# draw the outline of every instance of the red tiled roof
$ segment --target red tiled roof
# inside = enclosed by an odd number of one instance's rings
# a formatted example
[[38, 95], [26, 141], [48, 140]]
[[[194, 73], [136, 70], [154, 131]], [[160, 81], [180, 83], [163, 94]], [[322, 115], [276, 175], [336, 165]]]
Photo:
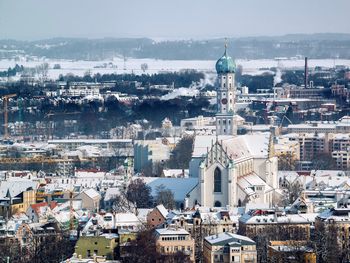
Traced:
[[47, 202], [35, 203], [37, 204], [32, 204], [31, 207], [36, 213], [39, 213], [40, 212], [40, 208], [43, 207], [49, 206], [51, 210], [52, 209], [53, 209], [57, 206], [57, 202], [53, 201], [50, 204], [50, 206]]

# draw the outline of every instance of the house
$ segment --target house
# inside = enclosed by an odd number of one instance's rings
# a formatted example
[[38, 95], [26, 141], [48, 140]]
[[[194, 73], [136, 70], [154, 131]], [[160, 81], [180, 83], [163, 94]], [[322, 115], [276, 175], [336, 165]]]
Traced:
[[156, 227], [164, 223], [166, 220], [168, 213], [167, 209], [166, 209], [162, 204], [157, 206], [147, 214], [147, 223], [149, 226]]
[[78, 194], [75, 198], [76, 199], [81, 199], [82, 201], [82, 207], [84, 210], [84, 208], [91, 211], [99, 211], [100, 205], [101, 195], [95, 190], [91, 188], [86, 190], [85, 190]]
[[0, 216], [9, 217], [17, 213], [26, 212], [28, 208], [31, 204], [35, 204], [36, 200], [36, 191], [38, 183], [27, 179], [21, 178], [15, 178], [11, 177], [4, 181], [0, 182]]
[[250, 211], [239, 218], [239, 228], [238, 233], [247, 236], [251, 238], [255, 238], [260, 235], [264, 234], [272, 237], [276, 240], [284, 240], [288, 239], [299, 240], [309, 240], [314, 228], [315, 220], [318, 215], [317, 213], [308, 213], [286, 214], [283, 212], [272, 209], [263, 210], [262, 208]]
[[180, 251], [189, 256], [191, 261], [194, 262], [194, 252], [195, 244], [194, 240], [186, 230], [178, 228], [162, 228], [155, 230], [156, 240], [156, 247], [157, 251], [164, 255], [174, 254]]
[[268, 248], [268, 258], [269, 262], [283, 263], [287, 261], [293, 263], [316, 263], [316, 253], [313, 248], [307, 246], [306, 241], [300, 241], [289, 240], [285, 241], [270, 241]]
[[52, 210], [53, 209], [57, 206], [57, 202], [53, 202], [55, 201], [49, 203], [45, 202], [39, 203], [30, 205], [26, 212], [27, 216], [32, 220], [30, 221], [37, 223], [41, 221], [41, 219], [47, 219], [47, 217], [51, 214]]
[[[346, 262], [350, 261], [349, 245], [350, 231], [350, 208], [332, 208], [326, 210], [322, 212], [316, 217], [315, 228], [315, 232], [326, 236], [327, 234], [329, 238], [334, 238], [331, 246], [342, 258]], [[328, 234], [332, 232], [332, 235]]]
[[223, 262], [227, 263], [234, 262], [255, 263], [257, 262], [257, 258], [256, 243], [251, 239], [247, 237], [231, 233], [224, 232], [220, 234], [209, 236], [204, 239], [203, 249], [204, 259], [204, 263], [219, 262]]
[[95, 256], [101, 256], [107, 259], [116, 259], [116, 249], [118, 245], [118, 240], [119, 238], [117, 234], [103, 234], [99, 236], [81, 236], [77, 242], [75, 249], [75, 253], [83, 258], [92, 258]]

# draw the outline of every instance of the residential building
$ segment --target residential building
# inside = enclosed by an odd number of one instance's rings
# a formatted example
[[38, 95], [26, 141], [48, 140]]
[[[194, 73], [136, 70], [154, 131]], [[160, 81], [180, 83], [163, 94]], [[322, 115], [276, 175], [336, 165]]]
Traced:
[[274, 144], [274, 151], [275, 155], [279, 158], [279, 162], [282, 157], [282, 159], [286, 159], [292, 163], [294, 163], [300, 160], [300, 146], [299, 141], [290, 140], [289, 138], [283, 137], [278, 137], [278, 142]]
[[309, 240], [311, 236], [317, 213], [309, 213], [285, 214], [285, 213], [273, 210], [252, 210], [240, 217], [239, 220], [239, 228], [238, 233], [247, 236], [251, 238], [255, 238], [261, 234], [264, 234], [269, 236], [275, 240], [286, 240], [290, 239], [297, 240]]
[[203, 249], [204, 263], [213, 263], [220, 262], [229, 263], [233, 262], [250, 263], [257, 263], [257, 257], [256, 244], [253, 240], [248, 237], [226, 232], [206, 237], [204, 240]]
[[77, 150], [78, 147], [85, 146], [94, 146], [100, 149], [111, 151], [116, 151], [119, 155], [128, 157], [133, 155], [133, 145], [131, 139], [56, 139], [54, 140], [49, 140], [48, 143], [51, 144], [56, 145], [63, 149], [73, 151]]
[[163, 255], [174, 254], [180, 251], [189, 256], [190, 260], [194, 263], [194, 247], [195, 245], [194, 240], [186, 230], [179, 228], [162, 228], [155, 230], [156, 240], [156, 245], [157, 251]]
[[162, 139], [157, 140], [141, 140], [135, 141], [134, 146], [134, 168], [135, 172], [141, 172], [147, 170], [151, 170], [152, 174], [156, 172], [155, 166], [159, 163], [163, 163], [170, 158], [170, 147], [162, 143]]
[[104, 257], [109, 260], [117, 258], [117, 249], [119, 236], [116, 234], [103, 234], [99, 236], [81, 236], [78, 240], [75, 247], [75, 253], [85, 258], [92, 258], [95, 256], [100, 256]]
[[332, 158], [336, 161], [337, 168], [342, 169], [346, 169], [350, 168], [350, 133], [339, 133], [337, 134], [333, 134], [330, 139], [331, 149]]
[[29, 206], [36, 203], [36, 191], [38, 183], [28, 179], [11, 177], [4, 181], [0, 181], [0, 216], [7, 217], [7, 218], [11, 217], [14, 213], [25, 213]]
[[147, 214], [147, 224], [152, 227], [155, 227], [163, 224], [166, 220], [168, 213], [167, 209], [162, 205], [159, 205], [157, 206]]
[[81, 199], [82, 201], [82, 207], [91, 211], [99, 211], [100, 207], [100, 205], [101, 195], [95, 190], [91, 188], [83, 191], [76, 196], [75, 199]]
[[334, 241], [335, 249], [337, 249], [337, 253], [342, 254], [342, 257], [348, 261], [350, 260], [350, 244], [349, 240], [350, 236], [350, 217], [349, 219], [350, 212], [350, 208], [331, 208], [321, 213], [316, 217], [315, 228], [316, 231], [320, 231], [324, 235], [335, 235]]
[[45, 202], [29, 205], [31, 206], [27, 209], [26, 214], [32, 222], [36, 222], [34, 223], [40, 222], [44, 222], [48, 220], [48, 218], [51, 214], [52, 209], [53, 209], [57, 206], [57, 202], [53, 201], [49, 203]]
[[285, 241], [270, 241], [268, 248], [268, 258], [269, 262], [284, 263], [284, 262], [297, 263], [316, 263], [316, 253], [313, 248], [309, 247], [305, 241], [300, 241], [289, 240]]

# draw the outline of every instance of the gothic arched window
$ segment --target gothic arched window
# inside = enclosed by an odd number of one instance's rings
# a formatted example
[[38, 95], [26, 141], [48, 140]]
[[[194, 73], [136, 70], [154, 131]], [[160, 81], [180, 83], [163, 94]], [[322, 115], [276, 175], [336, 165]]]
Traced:
[[219, 168], [217, 167], [214, 172], [214, 192], [221, 192], [221, 172]]

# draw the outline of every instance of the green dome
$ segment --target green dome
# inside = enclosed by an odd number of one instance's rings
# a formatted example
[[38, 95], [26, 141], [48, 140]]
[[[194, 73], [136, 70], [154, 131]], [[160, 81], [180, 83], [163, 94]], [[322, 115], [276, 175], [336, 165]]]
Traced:
[[217, 74], [234, 73], [236, 68], [236, 65], [233, 59], [229, 56], [228, 57], [225, 49], [225, 52], [223, 56], [216, 62], [216, 68]]

